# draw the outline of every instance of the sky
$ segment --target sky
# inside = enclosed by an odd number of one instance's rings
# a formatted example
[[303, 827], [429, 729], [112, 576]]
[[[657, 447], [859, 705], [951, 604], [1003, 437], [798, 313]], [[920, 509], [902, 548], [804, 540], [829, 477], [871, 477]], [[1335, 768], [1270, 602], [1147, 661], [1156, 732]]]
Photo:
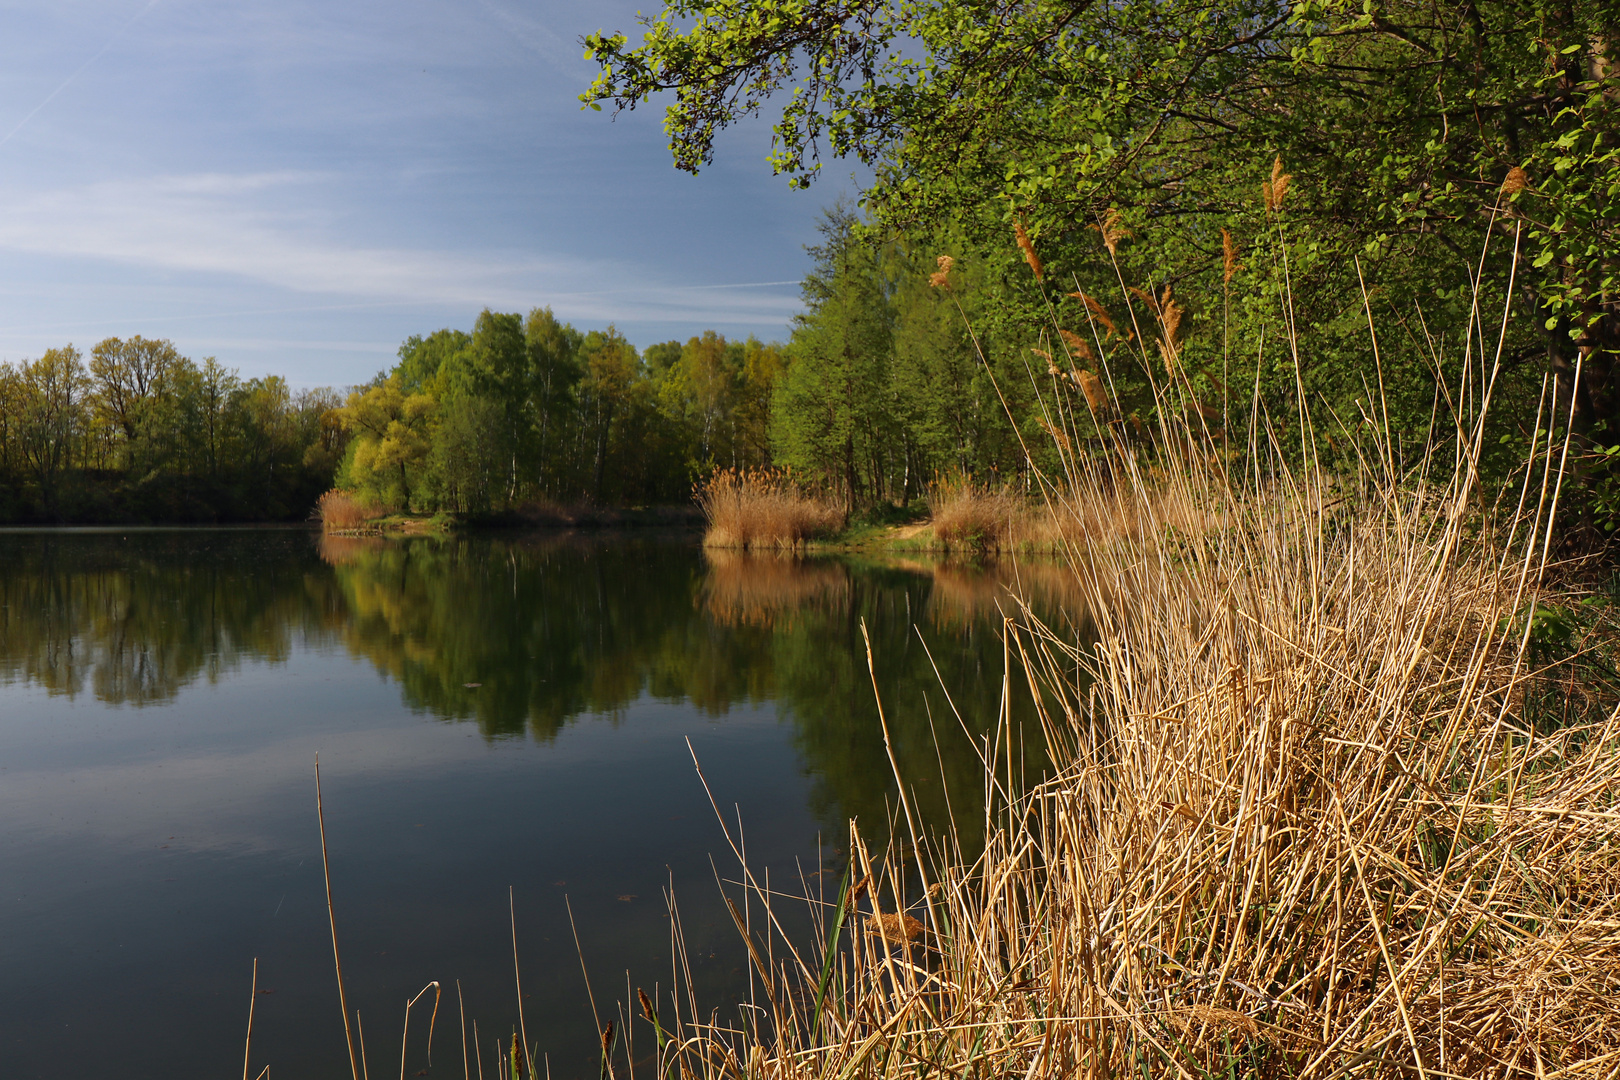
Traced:
[[596, 74], [577, 39], [596, 28], [633, 33], [637, 4], [611, 0], [0, 0], [0, 361], [20, 361], [69, 342], [84, 351], [107, 336], [168, 338], [193, 359], [214, 356], [246, 377], [280, 373], [295, 387], [355, 384], [390, 366], [403, 339], [447, 326], [469, 329], [482, 308], [522, 312], [543, 305], [584, 331], [614, 324], [638, 347], [714, 329], [730, 337], [786, 338], [821, 209], [857, 188], [846, 167], [802, 193], [770, 174], [768, 121], [743, 124], [719, 140], [716, 164], [694, 178], [671, 167], [658, 107], [618, 115], [581, 109], [577, 97]]

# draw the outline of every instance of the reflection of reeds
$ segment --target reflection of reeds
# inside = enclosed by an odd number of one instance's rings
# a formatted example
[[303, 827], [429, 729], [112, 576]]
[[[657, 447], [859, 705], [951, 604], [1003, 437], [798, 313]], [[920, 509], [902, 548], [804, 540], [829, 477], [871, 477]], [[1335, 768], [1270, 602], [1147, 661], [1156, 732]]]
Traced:
[[1020, 561], [1002, 560], [983, 566], [945, 561], [926, 567], [933, 580], [927, 610], [931, 624], [941, 629], [954, 629], [1017, 615], [1024, 605], [1057, 624], [1078, 625], [1084, 622], [1089, 600], [1086, 589], [1072, 566], [1052, 560], [1029, 559]]
[[378, 536], [344, 536], [324, 531], [319, 541], [319, 554], [322, 560], [334, 567], [354, 565], [363, 561], [366, 557], [378, 554], [388, 547], [390, 541]]
[[722, 549], [707, 549], [709, 571], [702, 589], [702, 603], [709, 615], [724, 626], [772, 626], [806, 608], [824, 611], [845, 610], [853, 593], [848, 571], [837, 562], [800, 559], [787, 554], [755, 554]]

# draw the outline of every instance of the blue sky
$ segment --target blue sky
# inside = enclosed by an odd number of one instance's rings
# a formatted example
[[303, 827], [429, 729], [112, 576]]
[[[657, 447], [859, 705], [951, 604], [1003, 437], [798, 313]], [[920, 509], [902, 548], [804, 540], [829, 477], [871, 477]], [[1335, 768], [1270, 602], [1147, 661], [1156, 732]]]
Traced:
[[752, 122], [722, 138], [716, 165], [695, 178], [670, 167], [657, 107], [619, 116], [580, 110], [576, 97], [595, 74], [576, 40], [595, 28], [633, 30], [635, 3], [540, 0], [0, 0], [0, 360], [15, 361], [70, 342], [84, 349], [108, 335], [166, 337], [193, 358], [212, 355], [248, 376], [279, 372], [296, 386], [353, 384], [389, 365], [402, 338], [446, 326], [468, 328], [482, 307], [519, 312], [543, 304], [584, 330], [614, 323], [638, 346], [713, 329], [731, 336], [785, 337], [821, 208], [855, 185], [830, 176], [809, 193], [790, 191], [768, 168], [769, 124]]

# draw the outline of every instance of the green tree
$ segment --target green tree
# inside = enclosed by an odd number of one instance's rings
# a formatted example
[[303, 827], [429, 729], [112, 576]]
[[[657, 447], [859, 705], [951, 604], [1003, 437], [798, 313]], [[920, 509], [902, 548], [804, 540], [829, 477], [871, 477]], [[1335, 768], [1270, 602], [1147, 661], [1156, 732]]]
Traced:
[[881, 462], [892, 451], [888, 385], [893, 326], [892, 306], [877, 252], [857, 240], [855, 213], [842, 205], [828, 212], [820, 227], [825, 242], [809, 250], [816, 263], [804, 286], [805, 314], [799, 317], [788, 349], [789, 363], [778, 384], [773, 402], [772, 444], [776, 460], [840, 493], [853, 504], [888, 496], [887, 472]]
[[610, 451], [614, 442], [616, 421], [622, 426], [632, 404], [632, 394], [641, 373], [636, 350], [612, 325], [604, 331], [592, 331], [585, 336], [579, 351], [584, 363], [584, 376], [580, 388], [582, 412], [582, 443], [590, 464], [589, 498], [598, 503], [604, 499]]
[[532, 456], [532, 385], [528, 346], [521, 315], [496, 313], [486, 308], [480, 313], [467, 346], [445, 362], [436, 379], [437, 396], [442, 403], [465, 397], [477, 397], [496, 404], [500, 416], [488, 438], [481, 440], [481, 445], [498, 446], [505, 476], [496, 491], [506, 506], [514, 502], [521, 481], [520, 460], [526, 464]]
[[48, 349], [37, 361], [23, 363], [19, 370], [20, 409], [19, 442], [22, 458], [39, 486], [47, 508], [54, 508], [61, 475], [73, 465], [78, 446], [89, 421], [87, 395], [89, 380], [79, 351], [70, 345], [61, 348]]
[[460, 394], [441, 405], [438, 423], [433, 433], [430, 464], [438, 505], [462, 513], [487, 511], [500, 497], [505, 489], [508, 460], [508, 444], [501, 434], [506, 418], [500, 404], [488, 398], [471, 394]]
[[740, 468], [768, 467], [773, 461], [770, 439], [772, 423], [772, 402], [775, 388], [785, 369], [786, 358], [781, 348], [775, 344], [767, 345], [751, 337], [741, 346], [742, 356], [731, 411], [733, 434], [733, 463]]
[[135, 461], [153, 456], [153, 448], [142, 444], [149, 427], [161, 421], [153, 415], [170, 401], [170, 383], [184, 361], [171, 341], [146, 339], [138, 335], [125, 340], [115, 337], [106, 338], [92, 349], [89, 369], [94, 382], [95, 405], [122, 433], [126, 453]]
[[354, 390], [336, 414], [353, 437], [345, 466], [345, 481], [384, 504], [408, 509], [411, 505], [413, 477], [426, 462], [431, 448], [430, 422], [436, 411], [436, 401], [425, 393], [406, 394], [401, 377], [395, 374], [369, 387]]
[[531, 309], [524, 325], [533, 415], [531, 422], [536, 437], [535, 456], [536, 480], [542, 493], [559, 496], [567, 470], [564, 453], [575, 416], [578, 388], [584, 374], [580, 353], [583, 337], [571, 325], [558, 322], [550, 307]]
[[460, 330], [442, 329], [427, 336], [413, 335], [404, 342], [398, 351], [399, 362], [393, 370], [400, 376], [404, 391], [412, 394], [427, 391], [446, 364], [467, 350], [472, 343], [470, 335]]

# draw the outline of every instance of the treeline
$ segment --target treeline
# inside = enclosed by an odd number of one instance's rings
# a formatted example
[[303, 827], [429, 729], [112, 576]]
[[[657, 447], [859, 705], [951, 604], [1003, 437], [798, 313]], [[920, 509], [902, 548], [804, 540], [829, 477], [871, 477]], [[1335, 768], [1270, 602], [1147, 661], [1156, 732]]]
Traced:
[[[803, 485], [856, 509], [912, 502], [941, 474], [1016, 485], [1029, 480], [1023, 445], [1043, 433], [1037, 413], [1028, 432], [1010, 420], [1033, 406], [1017, 349], [998, 346], [989, 365], [981, 358], [971, 326], [974, 317], [999, 304], [997, 286], [973, 260], [951, 273], [952, 290], [936, 288], [937, 259], [901, 243], [874, 243], [852, 211], [837, 206], [827, 213], [803, 288], [805, 307], [785, 345], [730, 341], [714, 332], [637, 350], [614, 329], [581, 333], [541, 307], [524, 316], [484, 311], [470, 333], [448, 329], [405, 341], [395, 367], [353, 392], [335, 416], [352, 436], [336, 482], [378, 507], [469, 514], [520, 509], [536, 503], [665, 504], [689, 502], [694, 485], [721, 469], [783, 468]], [[1006, 340], [1030, 341], [1025, 331]]]
[[210, 357], [197, 363], [179, 354], [171, 342], [138, 337], [103, 339], [86, 357], [71, 345], [47, 350], [39, 359], [0, 365], [0, 521], [19, 523], [58, 522], [194, 522], [274, 520], [305, 517], [318, 494], [329, 484], [346, 439], [332, 412], [342, 399], [334, 390], [292, 391], [278, 375], [245, 380]]
[[[1381, 261], [1330, 260], [1309, 229], [1292, 233], [1278, 224], [1290, 177], [1280, 172], [1279, 192], [1214, 228], [1215, 253], [1166, 280], [1169, 238], [1115, 214], [1092, 227], [1038, 234], [1018, 220], [993, 227], [884, 227], [837, 206], [826, 214], [781, 378], [772, 400], [774, 461], [856, 507], [908, 502], [940, 481], [1032, 494], [1078, 460], [1104, 457], [1123, 442], [1149, 453], [1164, 424], [1201, 429], [1240, 469], [1253, 432], [1268, 446], [1354, 471], [1363, 441], [1376, 438], [1408, 469], [1474, 421], [1490, 385], [1491, 413], [1479, 465], [1486, 479], [1503, 480], [1522, 459], [1533, 438], [1545, 336], [1526, 304], [1500, 321], [1510, 268], [1488, 259], [1478, 298], [1466, 280], [1419, 279]], [[1586, 458], [1573, 462], [1570, 504], [1586, 515], [1604, 502]], [[1486, 305], [1498, 312], [1487, 346], [1478, 322]]]
[[[914, 491], [918, 467], [953, 456], [977, 474], [1030, 481], [1009, 435], [1022, 436], [1038, 466], [1052, 466], [1052, 447], [1084, 445], [1098, 436], [1086, 385], [1105, 407], [1110, 439], [1193, 415], [1235, 457], [1253, 444], [1350, 470], [1366, 448], [1406, 472], [1449, 445], [1488, 396], [1494, 418], [1479, 447], [1486, 480], [1507, 478], [1549, 426], [1567, 451], [1560, 504], [1564, 522], [1595, 538], [1620, 532], [1620, 303], [1615, 288], [1620, 215], [1620, 20], [1608, 0], [1423, 0], [1081, 4], [967, 0], [834, 4], [747, 0], [710, 19], [682, 19], [682, 4], [663, 4], [644, 34], [593, 33], [585, 42], [601, 73], [581, 100], [625, 110], [660, 100], [674, 165], [696, 173], [714, 160], [714, 132], [778, 104], [771, 166], [798, 187], [812, 183], [831, 156], [857, 156], [868, 170], [860, 247], [833, 245], [791, 352], [825, 360], [825, 379], [791, 368], [779, 408], [807, 420], [778, 450], [855, 493]], [[949, 337], [971, 324], [978, 369], [999, 394], [976, 388]], [[942, 379], [908, 400], [907, 382]], [[817, 416], [808, 399], [836, 403]]]
[[483, 311], [471, 333], [448, 329], [406, 340], [394, 368], [352, 392], [333, 417], [351, 436], [336, 480], [377, 507], [478, 515], [542, 504], [669, 504], [689, 501], [693, 483], [718, 468], [755, 468], [771, 464], [772, 393], [786, 362], [780, 346], [731, 341], [711, 331], [685, 342], [669, 341], [639, 351], [614, 328], [583, 333], [557, 319], [548, 307], [523, 315]]

